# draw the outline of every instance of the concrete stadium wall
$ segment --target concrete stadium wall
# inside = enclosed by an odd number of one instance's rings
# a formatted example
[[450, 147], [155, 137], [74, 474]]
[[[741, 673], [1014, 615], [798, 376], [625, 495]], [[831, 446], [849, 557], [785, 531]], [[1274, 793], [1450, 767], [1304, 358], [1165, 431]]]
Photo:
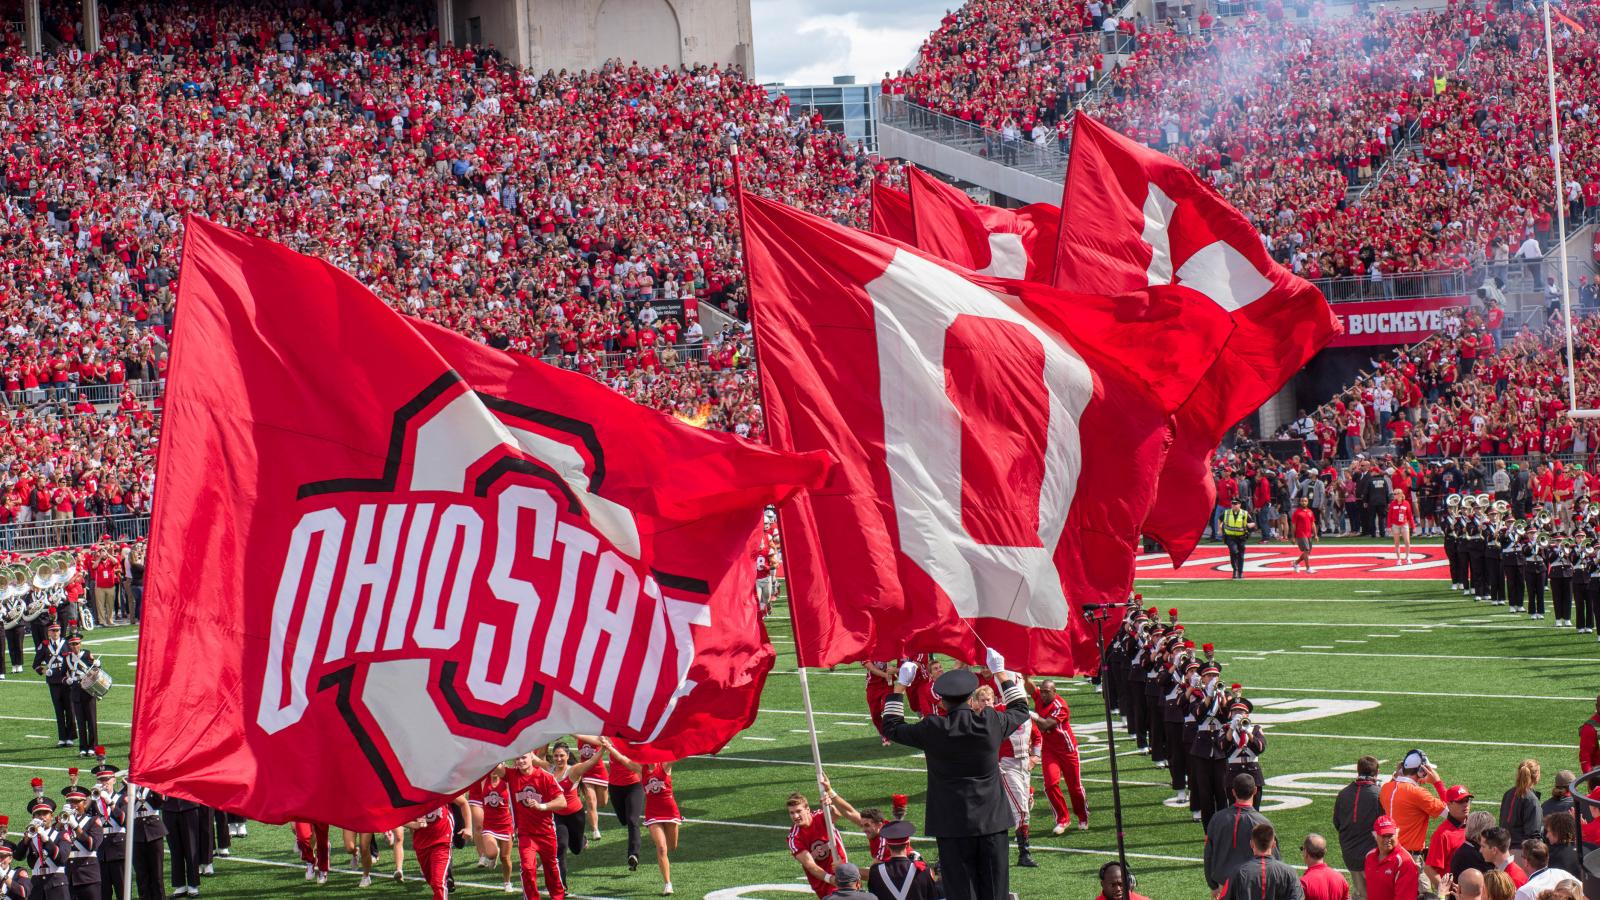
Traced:
[[742, 66], [748, 72], [754, 72], [750, 0], [447, 0], [454, 25], [449, 32], [464, 41], [471, 20], [477, 17], [483, 41], [494, 45], [518, 63], [539, 71], [593, 69], [612, 58], [649, 65], [714, 64]]

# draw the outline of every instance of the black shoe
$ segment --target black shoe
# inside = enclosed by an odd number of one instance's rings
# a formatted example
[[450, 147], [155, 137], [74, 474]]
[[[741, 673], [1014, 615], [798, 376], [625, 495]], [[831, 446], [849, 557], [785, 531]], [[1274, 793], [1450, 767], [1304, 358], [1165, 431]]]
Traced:
[[629, 854], [627, 858], [628, 866], [630, 872], [636, 871], [638, 866], [639, 861], [637, 855]]
[[1033, 859], [1030, 854], [1025, 851], [1020, 853], [1017, 862], [1017, 867], [1032, 868], [1039, 866]]

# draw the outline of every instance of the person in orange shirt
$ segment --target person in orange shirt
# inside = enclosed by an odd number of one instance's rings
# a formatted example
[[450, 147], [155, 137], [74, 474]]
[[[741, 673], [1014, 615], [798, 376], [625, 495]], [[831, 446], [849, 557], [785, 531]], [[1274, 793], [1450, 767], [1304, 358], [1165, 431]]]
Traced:
[[[1414, 748], [1403, 757], [1393, 779], [1379, 789], [1381, 806], [1399, 827], [1399, 845], [1414, 857], [1421, 879], [1420, 888], [1424, 893], [1431, 889], [1424, 873], [1422, 852], [1428, 836], [1430, 822], [1446, 811], [1445, 788], [1439, 773], [1430, 765], [1425, 752]], [[1434, 790], [1431, 794], [1422, 784], [1430, 784]]]

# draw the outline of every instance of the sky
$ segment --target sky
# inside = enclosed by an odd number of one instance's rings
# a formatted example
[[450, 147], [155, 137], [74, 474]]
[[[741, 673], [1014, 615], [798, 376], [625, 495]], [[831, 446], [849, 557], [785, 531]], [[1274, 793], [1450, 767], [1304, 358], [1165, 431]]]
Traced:
[[752, 9], [757, 77], [760, 82], [782, 81], [788, 84], [828, 84], [835, 75], [856, 75], [858, 83], [877, 82], [885, 71], [899, 71], [913, 58], [921, 42], [938, 23], [947, 8], [958, 7], [960, 0], [752, 0]]

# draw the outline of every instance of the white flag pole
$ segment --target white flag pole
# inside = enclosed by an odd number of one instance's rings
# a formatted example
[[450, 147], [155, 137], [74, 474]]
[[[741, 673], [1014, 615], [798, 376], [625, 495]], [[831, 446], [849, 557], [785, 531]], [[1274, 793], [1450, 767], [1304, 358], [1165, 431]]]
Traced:
[[1550, 149], [1553, 165], [1553, 190], [1558, 228], [1557, 248], [1559, 255], [1561, 304], [1565, 334], [1565, 348], [1567, 368], [1568, 410], [1578, 410], [1573, 330], [1569, 285], [1569, 270], [1565, 247], [1567, 236], [1565, 213], [1566, 203], [1553, 51], [1550, 1], [1546, 0], [1542, 5], [1547, 76], [1547, 87], [1550, 112]]

